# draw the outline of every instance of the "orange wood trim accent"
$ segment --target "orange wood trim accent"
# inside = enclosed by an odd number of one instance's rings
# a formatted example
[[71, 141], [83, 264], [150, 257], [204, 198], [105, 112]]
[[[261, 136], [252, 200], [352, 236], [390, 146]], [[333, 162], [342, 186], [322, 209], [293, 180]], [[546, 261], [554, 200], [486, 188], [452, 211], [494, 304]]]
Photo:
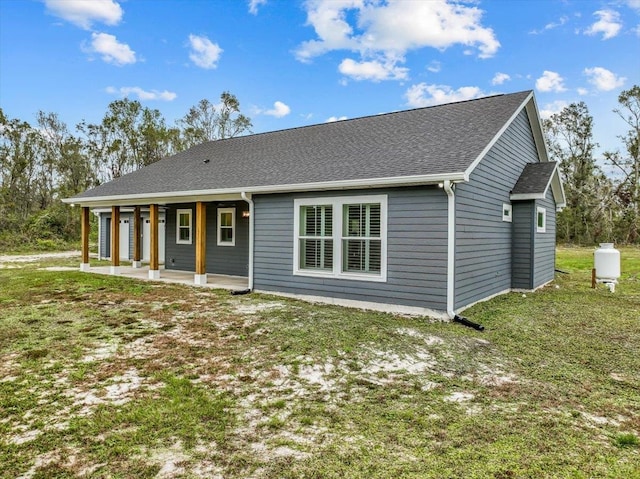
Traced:
[[81, 212], [81, 236], [82, 264], [89, 264], [89, 243], [90, 221], [90, 211], [89, 207], [82, 207]]
[[119, 248], [120, 228], [120, 206], [112, 206], [111, 231], [111, 260], [112, 266], [116, 267], [120, 265], [120, 252]]
[[141, 259], [141, 209], [139, 205], [134, 208], [133, 229], [133, 261], [140, 261]]
[[151, 231], [150, 244], [150, 270], [159, 270], [159, 253], [158, 248], [159, 244], [158, 231], [158, 204], [150, 204], [150, 227]]
[[195, 230], [196, 234], [196, 274], [202, 275], [206, 273], [206, 204], [203, 202], [196, 202], [196, 226]]

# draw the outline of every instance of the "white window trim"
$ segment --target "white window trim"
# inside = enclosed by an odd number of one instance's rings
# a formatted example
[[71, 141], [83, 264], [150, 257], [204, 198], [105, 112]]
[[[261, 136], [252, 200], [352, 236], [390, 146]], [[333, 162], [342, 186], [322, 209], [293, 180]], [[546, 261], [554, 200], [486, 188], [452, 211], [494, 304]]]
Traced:
[[[192, 216], [192, 209], [176, 209], [176, 244], [192, 244], [193, 235], [192, 234], [193, 227]], [[188, 215], [189, 221], [189, 240], [180, 240], [180, 216], [185, 214]]]
[[[217, 246], [235, 246], [236, 234], [236, 210], [235, 206], [230, 208], [218, 208], [217, 213]], [[226, 213], [231, 213], [232, 217], [232, 222], [231, 226], [232, 234], [232, 241], [222, 241], [222, 233], [221, 216]]]
[[[545, 233], [546, 231], [546, 208], [541, 207], [537, 207], [536, 212], [536, 219], [535, 217], [536, 225], [536, 232], [539, 233]], [[543, 225], [541, 226], [538, 225], [538, 218], [541, 213], [543, 216]]]
[[[507, 203], [503, 203], [502, 210], [502, 220], [505, 222], [512, 222], [512, 204]], [[507, 215], [504, 211], [508, 211]]]
[[[376, 282], [387, 282], [387, 195], [364, 195], [362, 196], [348, 196], [317, 198], [302, 198], [294, 200], [293, 245], [294, 249], [293, 262], [293, 274], [300, 276], [343, 279]], [[379, 203], [381, 219], [380, 223], [381, 245], [381, 269], [380, 274], [362, 273], [348, 273], [342, 272], [343, 257], [342, 244], [343, 205], [348, 204], [362, 204], [365, 203]], [[301, 206], [318, 206], [320, 205], [331, 205], [333, 209], [333, 225], [332, 229], [333, 249], [333, 267], [332, 271], [310, 270], [299, 268], [300, 253], [299, 249], [300, 211]]]

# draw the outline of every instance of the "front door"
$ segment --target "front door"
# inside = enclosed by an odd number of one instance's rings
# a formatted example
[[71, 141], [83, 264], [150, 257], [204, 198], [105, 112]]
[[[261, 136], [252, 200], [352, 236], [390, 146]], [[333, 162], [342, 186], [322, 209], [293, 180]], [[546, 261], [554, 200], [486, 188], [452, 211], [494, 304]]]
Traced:
[[[142, 243], [143, 247], [142, 254], [142, 261], [149, 262], [150, 260], [150, 240], [151, 234], [150, 219], [146, 218], [143, 223], [143, 239]], [[158, 219], [158, 243], [159, 263], [164, 263], [165, 249], [165, 219]]]

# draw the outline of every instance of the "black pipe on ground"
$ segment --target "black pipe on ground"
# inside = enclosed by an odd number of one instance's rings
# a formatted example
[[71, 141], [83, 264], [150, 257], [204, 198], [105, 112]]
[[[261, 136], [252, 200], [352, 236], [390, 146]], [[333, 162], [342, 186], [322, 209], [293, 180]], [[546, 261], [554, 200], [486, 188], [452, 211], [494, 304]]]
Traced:
[[470, 327], [479, 331], [483, 331], [485, 328], [481, 325], [477, 323], [471, 321], [466, 318], [456, 315], [455, 315], [453, 319], [454, 322], [457, 322], [465, 326]]
[[242, 290], [233, 290], [231, 291], [231, 295], [242, 295], [247, 294], [251, 292], [251, 289], [246, 289]]

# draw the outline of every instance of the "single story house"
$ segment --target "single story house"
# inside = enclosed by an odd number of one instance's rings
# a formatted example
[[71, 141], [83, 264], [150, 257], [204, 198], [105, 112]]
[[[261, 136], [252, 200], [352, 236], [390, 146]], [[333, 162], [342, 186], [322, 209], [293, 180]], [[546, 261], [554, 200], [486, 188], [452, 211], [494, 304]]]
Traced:
[[[143, 255], [140, 238], [148, 238], [149, 278], [159, 278], [162, 260], [165, 270], [193, 271], [195, 284], [207, 283], [207, 274], [246, 276], [249, 289], [360, 307], [451, 317], [472, 304], [512, 290], [532, 290], [554, 279], [556, 211], [566, 204], [557, 165], [549, 159], [533, 91], [525, 91], [441, 105], [203, 143], [64, 201], [82, 206], [83, 240], [82, 270], [88, 269], [88, 219], [91, 208], [102, 216], [101, 255], [111, 257], [113, 273], [118, 274], [120, 257], [130, 257], [139, 268]], [[149, 221], [146, 231], [141, 218]], [[125, 244], [129, 251], [121, 256]]]

